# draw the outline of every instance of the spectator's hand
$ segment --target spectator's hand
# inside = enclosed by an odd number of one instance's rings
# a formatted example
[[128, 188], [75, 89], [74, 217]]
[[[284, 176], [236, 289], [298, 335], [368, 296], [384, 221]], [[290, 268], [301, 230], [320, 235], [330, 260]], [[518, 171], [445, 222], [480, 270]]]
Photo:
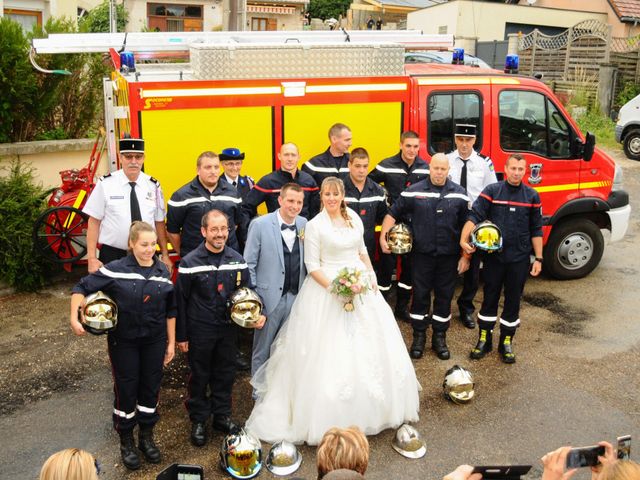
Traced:
[[464, 255], [460, 257], [457, 268], [458, 274], [461, 274], [465, 272], [469, 269], [470, 265], [470, 259], [465, 257]]
[[88, 272], [90, 273], [94, 273], [100, 269], [103, 265], [103, 263], [97, 258], [89, 258], [88, 261]]
[[163, 364], [166, 367], [173, 359], [175, 355], [175, 345], [173, 342], [169, 342], [166, 349]]
[[189, 342], [187, 341], [183, 342], [177, 342], [178, 349], [183, 353], [187, 353], [189, 350]]
[[591, 467], [592, 476], [592, 480], [596, 480], [598, 479], [604, 465], [614, 464], [618, 460], [617, 453], [611, 444], [607, 442], [603, 441], [597, 444], [605, 447], [605, 456], [598, 456], [599, 463], [601, 464]]
[[537, 261], [534, 261], [531, 267], [530, 274], [535, 277], [539, 275], [541, 271], [542, 267], [542, 266], [541, 262]]
[[481, 480], [483, 476], [479, 473], [472, 473], [473, 467], [469, 465], [460, 465], [452, 472], [443, 477], [443, 480]]
[[260, 330], [263, 328], [266, 322], [266, 318], [264, 315], [260, 315], [258, 322], [256, 323], [254, 328]]
[[543, 471], [542, 480], [567, 480], [576, 473], [577, 469], [572, 469], [565, 472], [567, 456], [572, 447], [567, 446], [548, 453], [541, 458], [543, 465]]

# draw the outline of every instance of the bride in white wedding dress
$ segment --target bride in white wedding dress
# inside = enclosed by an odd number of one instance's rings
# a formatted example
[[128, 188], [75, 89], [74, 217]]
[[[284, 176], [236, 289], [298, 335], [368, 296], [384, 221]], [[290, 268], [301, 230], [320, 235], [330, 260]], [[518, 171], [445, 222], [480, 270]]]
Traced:
[[[306, 268], [309, 273], [300, 290], [287, 321], [272, 346], [270, 359], [257, 371], [252, 380], [258, 398], [246, 425], [247, 429], [264, 441], [271, 442], [283, 440], [316, 445], [329, 428], [355, 425], [369, 435], [410, 422], [418, 420], [420, 386], [392, 311], [376, 288], [374, 274], [363, 240], [363, 225], [357, 214], [345, 206], [344, 199], [344, 186], [341, 180], [329, 177], [322, 183], [321, 196], [323, 210], [307, 224], [304, 236]], [[344, 311], [342, 299], [329, 291], [332, 281], [342, 267], [354, 267], [364, 272], [363, 277], [371, 279], [372, 288], [354, 299], [355, 309], [351, 312]]]

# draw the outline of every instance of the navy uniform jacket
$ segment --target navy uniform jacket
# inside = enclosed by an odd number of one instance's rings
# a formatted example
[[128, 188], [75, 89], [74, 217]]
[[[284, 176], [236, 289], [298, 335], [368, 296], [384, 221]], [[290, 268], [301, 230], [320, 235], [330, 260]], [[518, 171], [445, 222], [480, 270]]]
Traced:
[[[240, 287], [251, 287], [248, 266], [240, 254], [227, 246], [218, 256], [207, 250], [203, 242], [188, 255], [182, 258], [179, 266], [176, 293], [178, 312], [176, 326], [176, 341], [182, 342], [198, 338], [207, 338], [215, 335], [216, 329], [222, 326], [232, 326], [229, 315], [227, 301], [235, 290]], [[216, 266], [216, 259], [220, 261]]]
[[381, 224], [388, 210], [386, 194], [382, 187], [369, 178], [366, 178], [363, 190], [361, 193], [348, 176], [344, 181], [345, 187], [345, 203], [360, 216], [364, 227], [364, 240], [369, 256], [373, 260], [376, 249], [375, 234], [375, 226]]
[[329, 147], [326, 151], [313, 157], [302, 165], [302, 170], [312, 176], [319, 188], [326, 177], [337, 177], [344, 180], [349, 174], [348, 162], [350, 157], [348, 152], [338, 157], [334, 157], [330, 152]]
[[180, 253], [182, 258], [204, 242], [201, 232], [201, 221], [204, 214], [210, 210], [217, 209], [227, 215], [230, 229], [227, 245], [239, 251], [239, 240], [244, 241], [249, 220], [242, 208], [242, 200], [237, 190], [231, 185], [226, 182], [219, 181], [214, 191], [210, 193], [200, 182], [197, 175], [194, 180], [175, 191], [168, 202], [167, 225], [168, 232], [181, 235], [181, 242]]
[[251, 218], [256, 217], [258, 206], [264, 201], [269, 214], [279, 208], [278, 197], [280, 193], [281, 187], [287, 183], [295, 183], [301, 186], [304, 192], [304, 203], [300, 216], [310, 220], [319, 210], [319, 188], [312, 176], [302, 171], [298, 170], [295, 177], [279, 168], [278, 170], [266, 175], [259, 180], [250, 192], [245, 201], [243, 207]]
[[114, 261], [102, 267], [96, 272], [85, 277], [72, 289], [73, 293], [80, 293], [86, 296], [100, 290], [113, 299], [118, 307], [118, 321], [116, 329], [109, 334], [126, 339], [165, 337], [167, 333], [166, 322], [168, 318], [176, 317], [176, 305], [173, 285], [170, 279], [170, 275], [165, 265], [155, 258], [152, 267], [141, 267], [132, 254]]
[[[236, 189], [240, 195], [243, 201], [246, 199], [248, 194], [254, 186], [255, 183], [252, 177], [239, 175], [237, 181]], [[223, 173], [220, 178], [221, 182], [229, 183], [225, 175]]]
[[413, 163], [410, 167], [402, 159], [400, 152], [394, 156], [384, 159], [369, 173], [369, 177], [377, 183], [384, 184], [388, 194], [390, 205], [394, 204], [401, 192], [410, 186], [426, 178], [429, 174], [429, 167], [425, 160], [417, 156]]
[[468, 218], [470, 201], [464, 188], [447, 179], [445, 184], [441, 187], [434, 186], [429, 178], [416, 183], [400, 194], [398, 200], [391, 208], [390, 215], [396, 219], [408, 216], [412, 217], [413, 243], [412, 251], [432, 255], [456, 255], [460, 253], [460, 237], [462, 229]]
[[512, 263], [522, 261], [529, 258], [532, 250], [531, 238], [543, 236], [542, 227], [541, 203], [538, 193], [532, 188], [522, 183], [515, 187], [505, 180], [487, 186], [473, 204], [473, 208], [469, 218], [475, 225], [488, 219], [500, 228], [503, 239], [502, 252], [493, 253], [502, 263]]

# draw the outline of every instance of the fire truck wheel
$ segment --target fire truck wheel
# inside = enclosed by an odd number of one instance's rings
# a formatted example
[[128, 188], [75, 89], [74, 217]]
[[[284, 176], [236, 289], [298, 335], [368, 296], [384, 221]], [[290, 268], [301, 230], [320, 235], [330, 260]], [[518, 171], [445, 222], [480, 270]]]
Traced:
[[592, 272], [600, 262], [604, 249], [604, 238], [598, 226], [589, 219], [574, 218], [562, 221], [554, 226], [544, 250], [544, 261], [543, 266], [546, 273], [555, 278], [565, 280], [581, 278]]
[[70, 206], [51, 207], [44, 211], [34, 223], [33, 236], [33, 242], [36, 253], [48, 260], [57, 263], [73, 263], [84, 257], [87, 251], [86, 238], [88, 215], [80, 210]]
[[640, 129], [634, 129], [625, 134], [623, 145], [626, 156], [630, 159], [638, 161], [640, 160]]

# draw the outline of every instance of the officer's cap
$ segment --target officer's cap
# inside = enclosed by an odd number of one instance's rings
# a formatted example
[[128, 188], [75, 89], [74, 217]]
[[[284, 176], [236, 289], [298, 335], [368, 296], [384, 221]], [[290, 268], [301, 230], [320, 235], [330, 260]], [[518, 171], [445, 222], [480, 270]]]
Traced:
[[244, 160], [245, 154], [237, 148], [226, 148], [222, 150], [218, 158], [222, 161], [227, 160]]
[[144, 153], [144, 139], [128, 138], [124, 138], [119, 140], [119, 149], [120, 153]]
[[471, 137], [475, 137], [476, 135], [476, 126], [471, 124], [456, 124], [455, 132], [455, 136]]

